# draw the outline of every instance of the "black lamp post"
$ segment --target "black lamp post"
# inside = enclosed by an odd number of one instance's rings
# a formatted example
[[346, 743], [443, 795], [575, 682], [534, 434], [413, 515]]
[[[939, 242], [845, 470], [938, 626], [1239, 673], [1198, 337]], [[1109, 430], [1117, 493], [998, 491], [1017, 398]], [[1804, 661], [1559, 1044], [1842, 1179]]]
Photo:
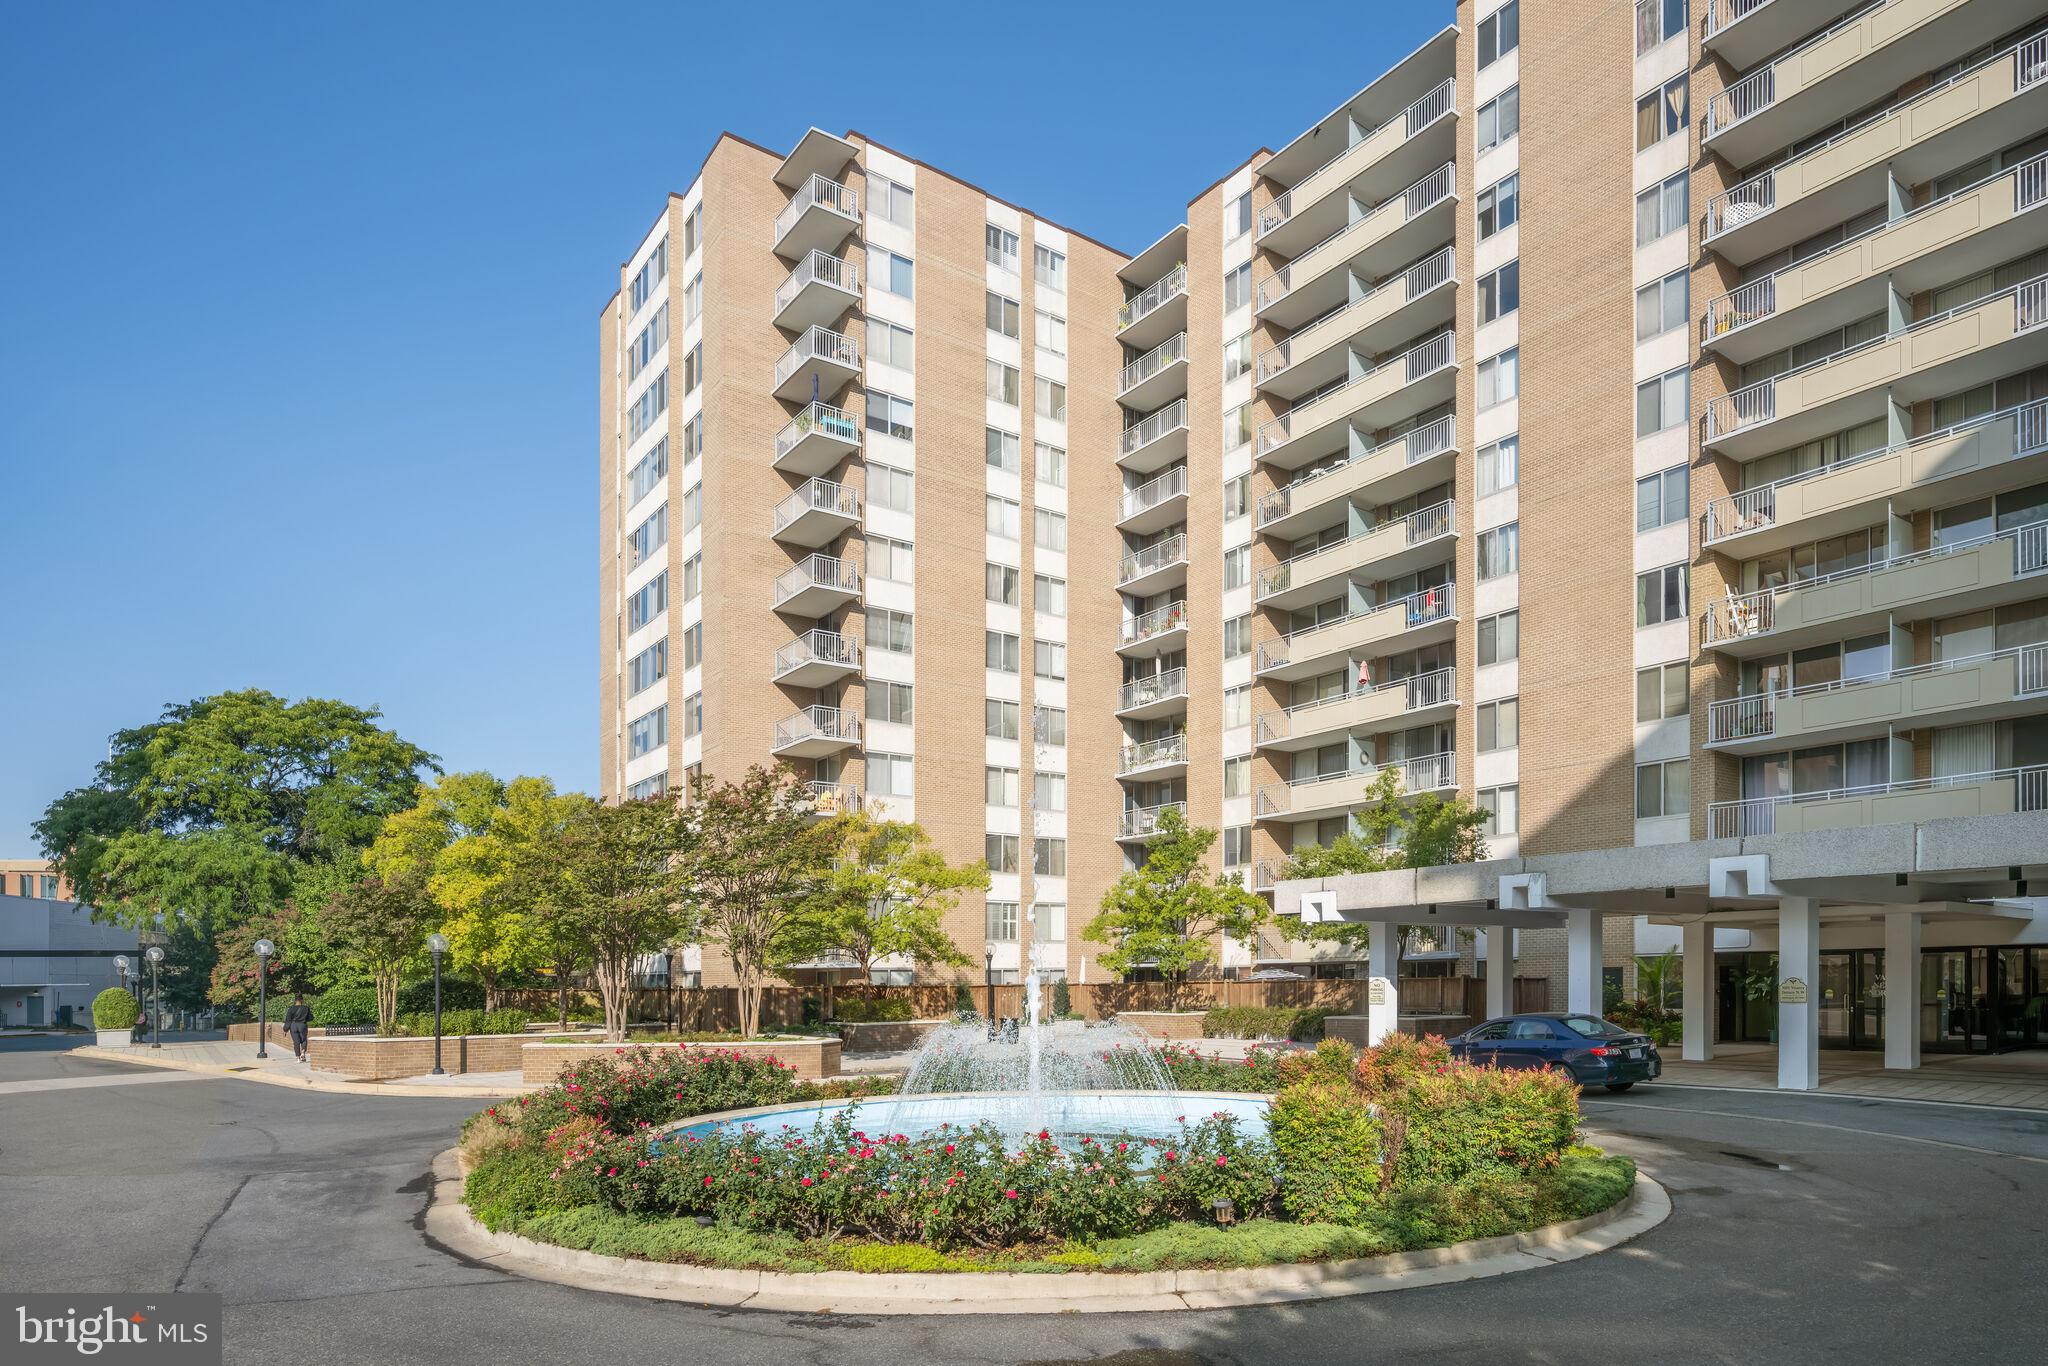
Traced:
[[443, 934], [436, 932], [429, 936], [427, 944], [433, 958], [434, 986], [434, 1066], [430, 1075], [439, 1076], [446, 1075], [442, 1063], [442, 1023], [441, 968], [442, 955], [448, 950], [449, 942]]
[[996, 1016], [993, 991], [994, 983], [994, 970], [993, 965], [994, 955], [993, 946], [985, 946], [985, 982], [988, 1019], [993, 1027]]
[[151, 945], [147, 950], [145, 956], [150, 966], [151, 988], [153, 1000], [151, 1049], [160, 1049], [161, 1015], [161, 997], [159, 979], [159, 966], [165, 954], [161, 946]]
[[259, 938], [253, 947], [258, 960], [259, 992], [259, 1036], [258, 1059], [267, 1059], [267, 970], [268, 960], [275, 950], [274, 943], [266, 938]]

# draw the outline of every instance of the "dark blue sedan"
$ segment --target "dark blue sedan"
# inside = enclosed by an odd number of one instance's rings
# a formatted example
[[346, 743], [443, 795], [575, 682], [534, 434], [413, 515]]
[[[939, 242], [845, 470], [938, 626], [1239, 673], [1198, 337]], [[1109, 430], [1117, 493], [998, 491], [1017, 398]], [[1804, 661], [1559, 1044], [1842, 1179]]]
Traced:
[[1492, 1019], [1447, 1042], [1453, 1057], [1478, 1065], [1553, 1070], [1565, 1073], [1581, 1086], [1603, 1085], [1610, 1091], [1623, 1092], [1639, 1081], [1654, 1080], [1661, 1072], [1661, 1059], [1651, 1039], [1593, 1015], [1576, 1012], [1526, 1013]]

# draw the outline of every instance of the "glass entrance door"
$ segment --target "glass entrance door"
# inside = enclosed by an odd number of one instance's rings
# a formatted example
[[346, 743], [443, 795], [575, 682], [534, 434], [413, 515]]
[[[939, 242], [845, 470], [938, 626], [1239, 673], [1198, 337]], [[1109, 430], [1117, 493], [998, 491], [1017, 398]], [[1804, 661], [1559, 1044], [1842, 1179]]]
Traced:
[[1881, 1048], [1883, 1043], [1883, 951], [1875, 948], [1824, 952], [1820, 955], [1818, 1016], [1821, 1046], [1837, 1048]]
[[1948, 1051], [1983, 1051], [1987, 1046], [1984, 1017], [1988, 1010], [1986, 949], [1940, 949], [1922, 953], [1921, 1032], [1923, 1047]]

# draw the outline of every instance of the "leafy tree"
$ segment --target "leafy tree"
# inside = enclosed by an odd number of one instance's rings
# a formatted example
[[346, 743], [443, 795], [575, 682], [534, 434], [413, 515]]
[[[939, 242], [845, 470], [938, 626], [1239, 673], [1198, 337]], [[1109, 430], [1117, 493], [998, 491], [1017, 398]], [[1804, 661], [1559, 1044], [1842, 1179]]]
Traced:
[[388, 1033], [395, 1018], [399, 984], [406, 967], [420, 957], [427, 937], [440, 919], [440, 910], [427, 891], [424, 878], [415, 874], [390, 878], [368, 877], [334, 893], [322, 911], [323, 926], [338, 948], [372, 979], [377, 995], [380, 1029]]
[[1100, 913], [1082, 930], [1085, 940], [1111, 946], [1098, 957], [1103, 965], [1125, 977], [1143, 966], [1154, 967], [1168, 984], [1170, 1007], [1178, 1009], [1188, 975], [1212, 958], [1212, 940], [1219, 935], [1250, 943], [1271, 917], [1264, 900], [1246, 890], [1235, 874], [1210, 874], [1204, 859], [1217, 837], [1216, 830], [1190, 825], [1177, 807], [1162, 811], [1157, 834], [1147, 848], [1146, 864], [1121, 876], [1105, 896]]
[[812, 802], [786, 765], [772, 770], [754, 766], [736, 783], [716, 783], [700, 777], [684, 812], [684, 873], [695, 921], [702, 938], [726, 952], [738, 980], [742, 1034], [758, 1033], [762, 992], [767, 975], [796, 924], [817, 906], [829, 889], [841, 835], [834, 823], [818, 819]]
[[878, 961], [900, 955], [910, 959], [919, 972], [968, 965], [971, 961], [944, 928], [944, 920], [965, 891], [986, 889], [990, 882], [986, 864], [978, 861], [955, 868], [916, 822], [878, 820], [862, 812], [837, 817], [831, 826], [838, 839], [838, 854], [821, 893], [774, 943], [774, 962], [784, 966], [838, 950], [857, 962], [863, 983], [871, 982]]
[[685, 827], [672, 803], [666, 797], [609, 805], [579, 797], [564, 823], [533, 851], [538, 873], [555, 881], [556, 891], [539, 911], [562, 941], [579, 943], [593, 969], [604, 1010], [608, 1038], [624, 1040], [631, 967], [641, 955], [660, 949], [688, 931], [688, 914], [678, 862]]

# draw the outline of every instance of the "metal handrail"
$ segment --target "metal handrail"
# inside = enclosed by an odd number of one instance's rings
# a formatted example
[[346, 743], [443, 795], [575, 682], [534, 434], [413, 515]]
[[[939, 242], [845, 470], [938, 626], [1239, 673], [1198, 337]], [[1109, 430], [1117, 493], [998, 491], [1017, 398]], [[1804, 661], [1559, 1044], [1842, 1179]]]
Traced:
[[1188, 689], [1186, 670], [1183, 666], [1125, 683], [1120, 689], [1118, 710], [1123, 711], [1187, 695]]
[[1261, 282], [1258, 286], [1255, 309], [1264, 310], [1291, 293], [1294, 273], [1300, 268], [1312, 275], [1323, 269], [1323, 263], [1310, 264], [1319, 251], [1398, 205], [1402, 207], [1402, 222], [1408, 221], [1455, 194], [1455, 164], [1447, 162], [1422, 177], [1406, 188], [1297, 254], [1285, 265]]
[[1396, 366], [1404, 367], [1402, 384], [1409, 384], [1455, 365], [1455, 330], [1447, 329], [1373, 368], [1315, 395], [1311, 399], [1262, 425], [1258, 434], [1258, 455], [1262, 456], [1293, 438], [1295, 417], [1313, 411], [1322, 403], [1352, 390]]
[[1400, 610], [1408, 615], [1404, 626], [1409, 629], [1456, 616], [1455, 584], [1447, 583], [1398, 598], [1281, 636], [1259, 642], [1257, 649], [1256, 669], [1261, 671], [1289, 664], [1289, 647], [1314, 635], [1382, 613]]
[[858, 420], [841, 408], [817, 400], [800, 410], [778, 433], [775, 439], [775, 459], [779, 461], [814, 431], [855, 444], [861, 441], [861, 427]]
[[821, 478], [810, 479], [776, 506], [773, 515], [773, 534], [779, 534], [808, 511], [822, 511], [854, 519], [860, 517], [860, 495], [858, 489]]
[[809, 587], [818, 586], [858, 593], [861, 581], [859, 567], [851, 562], [823, 554], [813, 554], [777, 577], [774, 587], [774, 602], [778, 607]]
[[1257, 743], [1264, 744], [1289, 737], [1298, 718], [1311, 717], [1318, 711], [1376, 695], [1401, 690], [1404, 694], [1401, 712], [1421, 710], [1455, 700], [1455, 666], [1365, 687], [1277, 710], [1260, 713], [1257, 719]]
[[2024, 695], [2048, 690], [2048, 645], [2035, 643], [1874, 673], [1723, 699], [1709, 704], [1709, 744], [1769, 737], [1775, 734], [1776, 704], [1782, 700], [1837, 693], [1856, 687], [1951, 672], [2003, 658], [2015, 661], [2015, 694]]
[[1286, 814], [1293, 809], [1293, 799], [1297, 790], [1320, 784], [1350, 779], [1374, 780], [1384, 769], [1393, 768], [1400, 770], [1403, 792], [1421, 792], [1452, 785], [1456, 782], [1456, 755], [1454, 750], [1416, 757], [1387, 764], [1367, 766], [1338, 773], [1314, 775], [1262, 786], [1258, 794], [1258, 815]]
[[1446, 246], [1398, 274], [1387, 278], [1355, 300], [1313, 321], [1261, 355], [1255, 380], [1262, 384], [1291, 366], [1293, 352], [1299, 344], [1304, 353], [1317, 348], [1300, 345], [1327, 325], [1359, 308], [1377, 302], [1381, 293], [1398, 287], [1405, 291], [1402, 302], [1409, 302], [1451, 280], [1455, 272], [1455, 253], [1452, 247]]
[[780, 677], [808, 663], [818, 662], [858, 668], [861, 661], [862, 642], [857, 638], [830, 631], [815, 628], [778, 648], [775, 657], [775, 677]]
[[1123, 557], [1119, 567], [1118, 582], [1120, 586], [1136, 578], [1187, 560], [1187, 539], [1184, 533], [1177, 534]]
[[[1456, 505], [1452, 499], [1383, 523], [1262, 570], [1259, 576], [1258, 597], [1263, 598], [1285, 591], [1293, 585], [1296, 569], [1320, 557], [1341, 558], [1333, 553], [1356, 546], [1396, 527], [1406, 527], [1405, 544], [1412, 546], [1454, 534]], [[1304, 575], [1303, 582], [1312, 581]]]
[[1147, 741], [1123, 746], [1119, 756], [1118, 775], [1123, 776], [1145, 769], [1186, 762], [1187, 756], [1186, 737], [1184, 733], [1178, 733]]
[[858, 785], [812, 780], [802, 784], [812, 804], [812, 814], [826, 816], [860, 811], [862, 804], [862, 790]]
[[776, 723], [773, 747], [778, 750], [807, 739], [816, 737], [857, 743], [860, 737], [861, 715], [855, 711], [813, 704]]
[[820, 174], [815, 174], [803, 185], [798, 187], [789, 203], [778, 213], [774, 223], [775, 241], [780, 242], [806, 211], [815, 206], [822, 206], [854, 222], [859, 219], [859, 194], [849, 187]]
[[2034, 765], [1934, 777], [1712, 803], [1709, 808], [1709, 838], [1735, 838], [1773, 834], [1776, 830], [1775, 813], [1782, 806], [1983, 784], [2009, 780], [2015, 784], [2015, 810], [2022, 812], [2048, 810], [2048, 765]]
[[774, 302], [775, 311], [778, 315], [811, 283], [823, 283], [851, 293], [858, 293], [860, 276], [858, 264], [815, 248], [793, 267], [789, 275], [777, 289]]
[[1162, 814], [1169, 809], [1186, 813], [1186, 804], [1183, 800], [1158, 804], [1151, 807], [1125, 808], [1120, 819], [1119, 838], [1136, 838], [1147, 837], [1157, 831]]
[[1120, 458], [1129, 456], [1175, 429], [1188, 426], [1188, 407], [1186, 398], [1181, 398], [1124, 429], [1119, 438]]
[[1294, 498], [1298, 492], [1333, 474], [1352, 468], [1357, 463], [1371, 459], [1398, 443], [1405, 447], [1404, 466], [1409, 466], [1453, 448], [1455, 443], [1455, 425], [1453, 416], [1446, 415], [1368, 450], [1325, 466], [1321, 466], [1281, 487], [1262, 494], [1257, 511], [1257, 525], [1261, 527], [1288, 514], [1292, 509]]
[[1120, 331], [1149, 315], [1186, 291], [1187, 278], [1185, 264], [1175, 266], [1174, 270], [1119, 307], [1117, 327]]
[[1120, 520], [1125, 520], [1156, 507], [1169, 499], [1186, 495], [1188, 490], [1186, 465], [1180, 465], [1168, 470], [1145, 483], [1124, 493], [1121, 502]]
[[789, 379], [805, 362], [814, 358], [825, 360], [857, 370], [860, 366], [860, 348], [856, 339], [820, 325], [814, 325], [803, 333], [777, 360], [773, 383], [778, 387]]
[[1257, 232], [1259, 238], [1281, 226], [1293, 216], [1293, 201], [1305, 190], [1311, 190], [1303, 205], [1321, 197], [1329, 187], [1311, 187], [1318, 177], [1352, 153], [1359, 145], [1375, 136], [1394, 119], [1404, 119], [1404, 141], [1411, 138], [1443, 116], [1455, 111], [1456, 78], [1450, 78], [1414, 101], [1399, 114], [1367, 131], [1303, 176], [1261, 212]]
[[1120, 396], [1161, 371], [1168, 365], [1187, 359], [1187, 333], [1181, 332], [1163, 342], [1127, 365], [1121, 370], [1118, 392]]
[[1773, 1], [1771, 0], [1710, 0], [1702, 20], [1704, 38], [1714, 37], [1734, 23]]
[[1832, 25], [1793, 47], [1777, 54], [1763, 65], [1728, 86], [1710, 102], [1704, 122], [1702, 138], [1711, 138], [1768, 107], [1776, 99], [1774, 73], [1779, 66], [1838, 34], [1845, 29], [1890, 4], [1894, 0], [1873, 0], [1868, 5], [1845, 16]]
[[1182, 629], [1187, 625], [1185, 600], [1177, 600], [1161, 607], [1124, 621], [1120, 629], [1120, 647], [1136, 644], [1172, 630]]

